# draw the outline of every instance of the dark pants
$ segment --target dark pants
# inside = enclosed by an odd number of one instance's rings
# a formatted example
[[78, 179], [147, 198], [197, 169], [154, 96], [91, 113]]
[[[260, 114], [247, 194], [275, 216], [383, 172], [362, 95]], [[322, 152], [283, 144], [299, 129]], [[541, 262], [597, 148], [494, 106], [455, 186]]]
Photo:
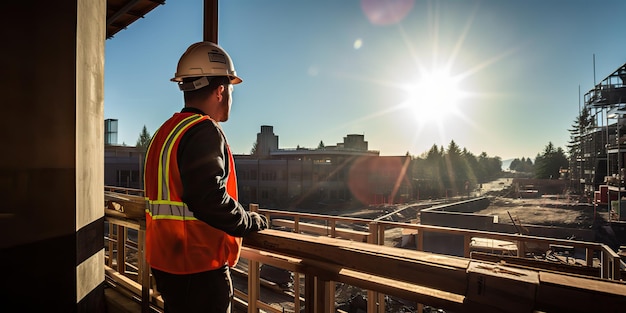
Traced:
[[231, 300], [233, 296], [232, 283], [228, 266], [216, 270], [186, 275], [182, 275], [172, 274], [154, 269], [152, 271], [157, 286], [157, 290], [161, 293], [164, 303], [165, 313], [209, 313], [213, 312], [218, 313], [230, 313], [230, 308]]

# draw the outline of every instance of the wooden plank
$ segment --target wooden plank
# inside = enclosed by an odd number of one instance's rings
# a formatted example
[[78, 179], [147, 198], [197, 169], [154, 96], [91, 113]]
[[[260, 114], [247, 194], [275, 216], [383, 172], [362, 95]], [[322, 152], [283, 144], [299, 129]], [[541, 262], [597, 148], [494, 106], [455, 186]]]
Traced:
[[353, 269], [402, 281], [408, 281], [424, 286], [448, 291], [459, 294], [464, 294], [466, 289], [466, 271], [469, 261], [463, 259], [429, 253], [376, 245], [325, 237], [316, 237], [273, 230], [265, 230], [246, 237], [244, 244], [248, 247], [264, 250], [269, 248], [282, 254], [293, 255], [317, 261], [340, 265], [344, 268]]
[[485, 306], [506, 312], [532, 312], [535, 301], [535, 296], [539, 283], [538, 272], [522, 269], [512, 268], [496, 264], [492, 264], [480, 262], [471, 262], [467, 270], [468, 286], [466, 296], [469, 301], [481, 304]]
[[323, 276], [330, 280], [341, 282], [368, 290], [377, 290], [379, 293], [397, 296], [404, 299], [415, 301], [419, 303], [426, 303], [434, 307], [448, 309], [457, 312], [463, 312], [462, 307], [465, 296], [397, 280], [344, 268], [336, 265], [309, 260], [305, 261], [312, 267], [318, 269], [314, 274]]
[[[324, 236], [329, 235], [333, 236], [333, 231], [335, 237], [337, 237], [363, 242], [367, 242], [368, 232], [356, 231], [351, 229], [343, 228], [337, 228], [329, 227], [322, 225], [308, 223], [298, 222], [299, 228], [298, 228], [300, 232], [308, 232]], [[285, 227], [295, 229], [295, 221], [282, 219], [272, 219], [272, 226]]]
[[520, 266], [529, 269], [559, 272], [562, 273], [566, 273], [596, 277], [600, 277], [600, 268], [596, 267], [580, 266], [553, 262], [545, 260], [541, 260], [512, 256], [491, 254], [480, 252], [471, 252], [471, 258], [473, 259], [497, 263], [502, 261], [508, 265], [519, 267]]
[[624, 312], [626, 305], [626, 285], [623, 283], [617, 283], [613, 281], [581, 277], [574, 276], [562, 275], [555, 273], [539, 272], [540, 286], [537, 293], [536, 302], [536, 310], [551, 312], [619, 312]]

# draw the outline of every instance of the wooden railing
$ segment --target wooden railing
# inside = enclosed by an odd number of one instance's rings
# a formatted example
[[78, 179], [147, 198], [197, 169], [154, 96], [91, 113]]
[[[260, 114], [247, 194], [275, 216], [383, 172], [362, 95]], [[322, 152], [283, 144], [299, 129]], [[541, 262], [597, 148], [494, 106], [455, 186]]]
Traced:
[[[385, 221], [302, 213], [261, 209], [259, 212], [265, 215], [270, 220], [274, 226], [286, 227], [297, 233], [311, 233], [324, 236], [335, 237], [381, 245], [385, 244], [385, 231], [389, 229], [400, 229], [411, 230], [415, 239], [417, 251], [424, 251], [424, 238], [427, 233], [436, 233], [463, 236], [463, 257], [470, 258], [473, 248], [471, 244], [473, 239], [478, 238], [501, 240], [516, 243], [516, 257], [525, 257], [528, 246], [538, 246], [543, 247], [558, 246], [569, 247], [573, 250], [585, 250], [584, 262], [587, 267], [594, 267], [594, 256], [598, 256], [600, 263], [599, 277], [615, 280], [621, 280], [620, 256], [605, 244], [581, 241], [541, 237], [517, 234], [511, 234], [464, 229]], [[359, 225], [367, 231], [356, 231], [351, 228], [337, 228], [337, 224], [352, 225]], [[289, 217], [288, 221], [277, 217]], [[302, 220], [307, 220], [303, 224]]]
[[[302, 312], [335, 312], [335, 286], [339, 283], [358, 287], [367, 292], [367, 313], [385, 312], [385, 297], [392, 296], [417, 302], [419, 313], [422, 305], [459, 312], [529, 312], [533, 310], [548, 311], [587, 312], [591, 311], [618, 312], [626, 305], [626, 286], [620, 279], [619, 257], [609, 248], [601, 244], [509, 234], [495, 233], [363, 219], [258, 209], [255, 204], [249, 208], [266, 215], [273, 224], [291, 231], [269, 229], [245, 237], [240, 264], [247, 265], [247, 285], [235, 291], [235, 306], [246, 308], [248, 312]], [[158, 312], [163, 310], [163, 302], [153, 284], [143, 253], [144, 226], [142, 219], [129, 219], [114, 214], [106, 215], [107, 231], [105, 245], [107, 283], [125, 292], [142, 305], [142, 312]], [[522, 255], [526, 243], [557, 244], [586, 249], [586, 267], [594, 267], [594, 255], [600, 256], [600, 278], [526, 266], [519, 266], [473, 259], [470, 245], [471, 239], [478, 237], [517, 242], [518, 254]], [[386, 229], [413, 229], [418, 251], [422, 247], [424, 233], [433, 232], [461, 235], [465, 239], [464, 258], [384, 246]], [[290, 271], [294, 276], [292, 289], [282, 294], [291, 296], [288, 308], [263, 300], [263, 281], [260, 277], [261, 263]], [[345, 225], [361, 224], [363, 229], [355, 231]]]

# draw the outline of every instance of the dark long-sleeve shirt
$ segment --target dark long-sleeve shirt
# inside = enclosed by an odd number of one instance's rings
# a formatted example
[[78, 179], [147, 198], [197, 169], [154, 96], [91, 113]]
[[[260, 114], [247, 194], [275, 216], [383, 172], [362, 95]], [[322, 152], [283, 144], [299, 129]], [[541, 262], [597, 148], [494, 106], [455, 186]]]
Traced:
[[[208, 120], [199, 123], [187, 130], [181, 139], [177, 153], [178, 163], [183, 189], [182, 200], [194, 214], [196, 218], [233, 236], [242, 237], [251, 232], [259, 229], [256, 220], [243, 208], [241, 204], [230, 196], [227, 192], [226, 187], [229, 171], [229, 154], [225, 136], [217, 123], [212, 120]], [[196, 113], [206, 115], [201, 111], [194, 108], [184, 108], [181, 112]]]

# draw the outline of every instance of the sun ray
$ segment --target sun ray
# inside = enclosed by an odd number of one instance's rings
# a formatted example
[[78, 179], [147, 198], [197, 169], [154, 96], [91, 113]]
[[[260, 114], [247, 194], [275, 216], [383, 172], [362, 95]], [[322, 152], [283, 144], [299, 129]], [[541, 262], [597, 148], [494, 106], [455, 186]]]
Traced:
[[335, 124], [334, 129], [345, 129], [351, 126], [378, 120], [382, 117], [400, 113], [405, 117], [410, 117], [411, 122], [405, 123], [406, 130], [413, 135], [413, 141], [423, 140], [424, 136], [442, 143], [450, 140], [450, 136], [456, 136], [463, 127], [473, 129], [483, 135], [487, 132], [474, 120], [477, 116], [474, 109], [470, 108], [471, 98], [490, 97], [486, 92], [468, 92], [464, 85], [480, 72], [519, 50], [524, 44], [517, 45], [471, 65], [460, 71], [456, 68], [459, 58], [466, 50], [466, 42], [475, 22], [479, 5], [474, 6], [467, 16], [466, 20], [462, 25], [461, 32], [456, 39], [449, 42], [450, 46], [446, 46], [447, 42], [442, 40], [442, 30], [439, 2], [429, 3], [428, 12], [428, 29], [430, 50], [422, 48], [413, 41], [405, 24], [397, 22], [396, 29], [404, 43], [403, 47], [410, 56], [403, 61], [408, 65], [414, 67], [413, 73], [414, 77], [396, 77], [392, 79], [377, 77], [363, 77], [344, 72], [331, 72], [333, 76], [380, 86], [397, 90], [394, 94], [398, 102], [381, 104], [380, 109], [373, 112], [369, 111], [359, 116], [355, 116], [341, 124]]

